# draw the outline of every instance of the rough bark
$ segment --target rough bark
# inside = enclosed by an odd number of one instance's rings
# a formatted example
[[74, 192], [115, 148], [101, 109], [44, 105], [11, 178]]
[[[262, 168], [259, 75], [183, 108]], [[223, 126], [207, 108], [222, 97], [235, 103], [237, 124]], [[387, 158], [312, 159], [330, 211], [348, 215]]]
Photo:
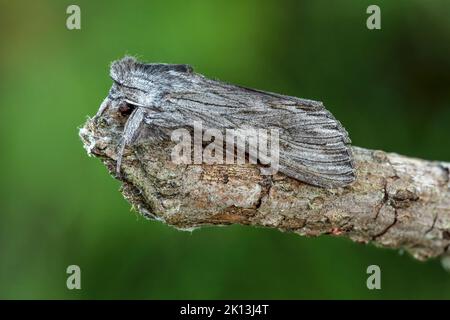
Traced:
[[206, 225], [226, 225], [236, 223], [246, 225], [268, 227], [309, 236], [325, 234], [348, 237], [357, 242], [406, 250], [419, 260], [448, 254], [450, 242], [450, 163], [436, 162], [410, 158], [396, 154], [353, 147], [357, 180], [348, 187], [334, 189], [326, 189], [305, 184], [281, 174], [270, 176], [261, 176], [258, 168], [254, 165], [176, 165], [171, 162], [170, 154], [173, 146], [171, 141], [147, 141], [143, 139], [137, 144], [128, 148], [124, 155], [121, 177], [117, 177], [115, 171], [117, 151], [125, 120], [118, 114], [106, 110], [97, 120], [89, 119], [80, 131], [80, 135], [89, 154], [100, 158], [112, 175], [122, 181], [121, 193], [143, 216], [161, 221], [179, 229], [188, 230]]

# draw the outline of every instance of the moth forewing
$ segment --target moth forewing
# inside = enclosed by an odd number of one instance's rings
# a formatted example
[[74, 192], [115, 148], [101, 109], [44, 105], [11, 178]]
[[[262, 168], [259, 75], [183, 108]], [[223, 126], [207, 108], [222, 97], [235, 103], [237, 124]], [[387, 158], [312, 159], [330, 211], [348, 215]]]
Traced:
[[[195, 122], [202, 122], [202, 130], [219, 130], [224, 136], [227, 129], [236, 131], [238, 141], [247, 141], [237, 147], [237, 152], [249, 152], [248, 140], [239, 129], [245, 128], [255, 130], [276, 130], [278, 137], [279, 171], [297, 180], [321, 187], [332, 188], [344, 186], [352, 182], [355, 177], [349, 139], [346, 130], [320, 102], [281, 95], [233, 85], [210, 79], [195, 73], [187, 65], [142, 64], [128, 57], [113, 64], [111, 68], [111, 76], [119, 87], [123, 95], [122, 99], [137, 106], [137, 111], [131, 115], [125, 126], [122, 148], [134, 141], [141, 126], [145, 125], [157, 135], [165, 131], [158, 128], [172, 129], [192, 127]], [[260, 163], [270, 161], [267, 156], [258, 159]]]

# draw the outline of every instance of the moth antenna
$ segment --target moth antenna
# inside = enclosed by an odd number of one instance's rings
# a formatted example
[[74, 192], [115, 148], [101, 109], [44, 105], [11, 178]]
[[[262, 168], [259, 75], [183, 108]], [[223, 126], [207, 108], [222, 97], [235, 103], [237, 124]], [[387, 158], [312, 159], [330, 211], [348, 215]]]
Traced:
[[124, 101], [129, 104], [130, 104], [134, 106], [141, 107], [145, 107], [145, 105], [137, 103], [137, 102], [127, 99], [124, 100]]

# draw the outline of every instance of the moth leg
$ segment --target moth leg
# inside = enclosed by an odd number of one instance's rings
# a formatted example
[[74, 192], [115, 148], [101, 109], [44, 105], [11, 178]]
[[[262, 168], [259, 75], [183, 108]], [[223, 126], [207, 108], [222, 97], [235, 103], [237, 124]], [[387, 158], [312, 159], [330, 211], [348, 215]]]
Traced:
[[120, 175], [120, 170], [122, 162], [124, 151], [126, 146], [132, 144], [137, 138], [139, 133], [139, 129], [141, 124], [144, 119], [146, 112], [144, 108], [136, 107], [131, 114], [126, 123], [124, 129], [123, 133], [117, 154], [116, 171], [117, 174]]
[[108, 98], [110, 97], [106, 97], [101, 104], [99, 109], [97, 113], [94, 117], [94, 120], [100, 117], [106, 109], [108, 107], [110, 99]]

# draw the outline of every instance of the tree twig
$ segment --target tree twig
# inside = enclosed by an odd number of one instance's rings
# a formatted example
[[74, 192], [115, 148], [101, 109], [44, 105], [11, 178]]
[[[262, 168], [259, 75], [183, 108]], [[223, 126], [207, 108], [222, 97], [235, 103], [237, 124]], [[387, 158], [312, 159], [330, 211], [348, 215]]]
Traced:
[[[305, 184], [281, 174], [263, 177], [255, 165], [176, 165], [171, 162], [170, 155], [173, 145], [171, 141], [149, 141], [143, 140], [125, 152], [122, 167], [122, 175], [118, 177], [123, 183], [121, 191], [127, 200], [145, 217], [156, 219], [180, 229], [189, 230], [206, 225], [219, 225], [238, 224], [267, 227], [309, 236], [325, 234], [348, 237], [357, 242], [366, 243], [370, 242], [385, 247], [404, 249], [420, 260], [450, 253], [450, 163], [436, 162], [410, 158], [396, 154], [353, 147], [357, 180], [346, 188], [326, 189]], [[100, 117], [88, 120], [79, 133], [89, 154], [100, 158], [114, 177], [117, 157], [117, 149], [123, 129], [124, 121], [121, 116], [106, 109]]]

